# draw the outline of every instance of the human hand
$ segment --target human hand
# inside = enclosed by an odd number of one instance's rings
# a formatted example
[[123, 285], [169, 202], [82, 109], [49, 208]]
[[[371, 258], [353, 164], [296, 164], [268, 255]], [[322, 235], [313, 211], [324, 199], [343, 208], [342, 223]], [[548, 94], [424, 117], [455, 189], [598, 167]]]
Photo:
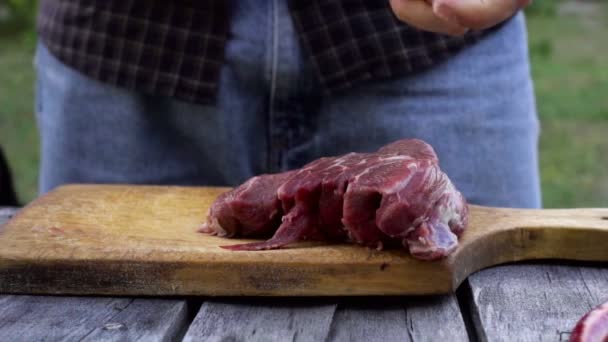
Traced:
[[470, 29], [484, 29], [496, 25], [515, 14], [518, 10], [528, 5], [532, 0], [389, 0], [392, 9], [398, 19], [412, 26], [422, 30], [456, 36], [462, 35]]

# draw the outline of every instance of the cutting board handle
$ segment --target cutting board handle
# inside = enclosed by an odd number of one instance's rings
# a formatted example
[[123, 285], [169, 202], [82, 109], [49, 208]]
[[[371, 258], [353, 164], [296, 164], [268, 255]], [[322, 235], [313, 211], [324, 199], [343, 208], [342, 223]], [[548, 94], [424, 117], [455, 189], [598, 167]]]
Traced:
[[504, 263], [527, 260], [550, 259], [608, 262], [608, 208], [552, 209], [513, 209], [470, 206], [472, 215], [474, 229], [465, 231], [460, 247], [449, 259], [455, 273], [455, 279], [458, 283], [471, 273], [484, 268]]

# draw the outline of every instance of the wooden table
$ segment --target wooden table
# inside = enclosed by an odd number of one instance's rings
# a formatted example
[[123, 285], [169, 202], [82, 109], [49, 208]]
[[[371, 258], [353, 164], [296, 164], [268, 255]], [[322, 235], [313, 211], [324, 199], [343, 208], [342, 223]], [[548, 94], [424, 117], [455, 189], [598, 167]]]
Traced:
[[[608, 300], [608, 265], [574, 266], [535, 264], [519, 264], [492, 268], [474, 274], [461, 286], [456, 295], [425, 297], [290, 298], [166, 298], [79, 297], [0, 295], [0, 339], [8, 341], [55, 340], [79, 341], [83, 340], [200, 341], [465, 341], [470, 340], [495, 341], [566, 341], [573, 326], [582, 315], [593, 307]], [[15, 208], [0, 208], [0, 225], [15, 212]]]

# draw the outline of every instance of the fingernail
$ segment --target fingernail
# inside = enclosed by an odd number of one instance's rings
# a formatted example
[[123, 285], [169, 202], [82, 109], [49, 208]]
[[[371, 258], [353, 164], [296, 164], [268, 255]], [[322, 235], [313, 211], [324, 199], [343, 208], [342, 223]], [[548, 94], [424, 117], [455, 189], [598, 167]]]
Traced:
[[455, 24], [459, 25], [459, 23], [458, 19], [450, 7], [444, 3], [439, 1], [435, 1], [433, 5], [433, 11], [437, 16], [446, 21]]

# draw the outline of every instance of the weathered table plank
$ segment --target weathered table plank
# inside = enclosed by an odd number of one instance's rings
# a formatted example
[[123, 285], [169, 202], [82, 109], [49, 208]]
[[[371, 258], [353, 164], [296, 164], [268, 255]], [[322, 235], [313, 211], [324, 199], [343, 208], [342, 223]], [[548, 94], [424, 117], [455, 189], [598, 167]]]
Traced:
[[185, 341], [323, 341], [329, 332], [335, 305], [323, 303], [311, 299], [310, 301], [290, 298], [264, 298], [258, 299], [250, 298], [214, 299], [205, 302], [192, 323], [185, 337]]
[[61, 340], [72, 341], [93, 340], [113, 341], [118, 340], [139, 341], [170, 341], [179, 337], [188, 325], [186, 304], [182, 301], [155, 299], [104, 298], [82, 297], [18, 296], [0, 296], [0, 336], [7, 341]]
[[405, 297], [395, 297], [320, 299], [288, 299], [284, 298], [246, 299], [214, 299], [203, 304], [186, 335], [185, 341], [223, 341], [227, 340], [242, 341], [281, 341], [285, 340], [300, 341], [426, 341], [431, 339], [457, 341], [468, 341], [467, 332], [458, 305], [454, 296], [417, 298]]
[[462, 316], [455, 296], [416, 297], [397, 297], [355, 298], [343, 304], [339, 304], [333, 322], [329, 340], [338, 341], [467, 341], [468, 337]]
[[[6, 341], [29, 340], [56, 340], [79, 341], [83, 340], [108, 341], [120, 340], [137, 341], [171, 341], [181, 337], [189, 324], [186, 301], [181, 300], [116, 298], [100, 297], [68, 297], [0, 295], [0, 336]], [[10, 215], [16, 211], [14, 209], [0, 208], [0, 224], [7, 220]]]
[[4, 223], [14, 215], [18, 210], [18, 208], [10, 207], [0, 207], [0, 225]]
[[567, 341], [574, 326], [579, 319], [592, 308], [608, 300], [608, 268], [530, 264], [497, 267], [479, 272], [469, 277], [471, 296], [469, 302], [477, 334], [482, 341]]

